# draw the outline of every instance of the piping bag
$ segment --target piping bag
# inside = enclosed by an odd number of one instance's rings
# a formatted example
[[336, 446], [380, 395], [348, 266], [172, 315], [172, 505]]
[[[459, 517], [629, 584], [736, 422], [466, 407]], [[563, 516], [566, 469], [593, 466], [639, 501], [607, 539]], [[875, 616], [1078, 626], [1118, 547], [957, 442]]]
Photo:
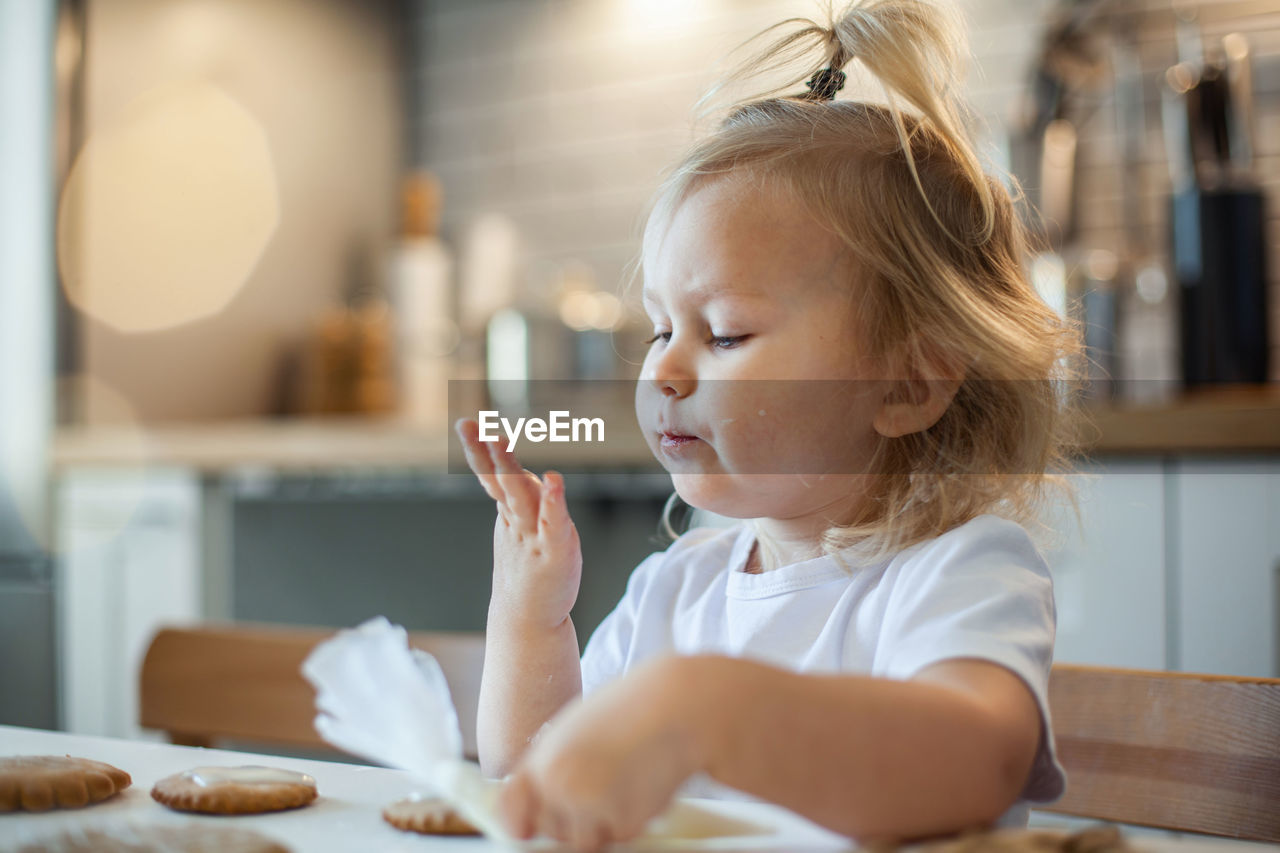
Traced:
[[389, 767], [405, 770], [428, 785], [485, 835], [499, 841], [512, 842], [497, 817], [496, 804], [499, 782], [484, 778], [478, 765], [463, 759], [462, 735], [447, 682], [437, 661], [424, 651], [409, 648], [406, 629], [377, 616], [318, 645], [302, 664], [302, 673], [317, 690], [315, 729], [329, 743], [348, 752]]
[[[315, 729], [327, 742], [348, 752], [389, 767], [404, 770], [424, 782], [490, 839], [513, 845], [517, 843], [502, 827], [495, 808], [501, 781], [484, 778], [477, 763], [464, 760], [460, 727], [447, 682], [437, 661], [424, 651], [409, 648], [406, 629], [377, 616], [318, 645], [303, 663], [302, 672], [317, 690]], [[652, 820], [638, 842], [651, 846], [722, 837], [769, 834], [775, 829], [715, 813], [688, 802], [677, 801], [666, 813]]]

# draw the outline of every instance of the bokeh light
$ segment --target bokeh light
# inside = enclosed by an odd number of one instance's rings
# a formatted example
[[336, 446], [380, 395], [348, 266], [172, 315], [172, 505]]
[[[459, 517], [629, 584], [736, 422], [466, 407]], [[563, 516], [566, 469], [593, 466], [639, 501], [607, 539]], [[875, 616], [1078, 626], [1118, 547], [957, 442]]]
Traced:
[[247, 281], [279, 223], [280, 209], [274, 166], [265, 132], [254, 118], [224, 91], [207, 82], [168, 85], [136, 99], [116, 122], [91, 135], [72, 168], [61, 199], [57, 227], [58, 258], [63, 285], [71, 302], [90, 316], [124, 332], [145, 332], [168, 328], [213, 315], [231, 301]]

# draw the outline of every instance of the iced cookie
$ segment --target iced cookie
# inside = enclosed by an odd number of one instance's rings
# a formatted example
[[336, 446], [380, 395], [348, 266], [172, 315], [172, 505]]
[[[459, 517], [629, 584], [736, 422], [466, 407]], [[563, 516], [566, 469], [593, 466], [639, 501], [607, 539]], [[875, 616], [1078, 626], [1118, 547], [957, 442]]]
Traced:
[[419, 798], [415, 797], [395, 802], [383, 809], [382, 816], [389, 824], [398, 829], [429, 835], [480, 835], [480, 831], [463, 818], [443, 800], [435, 798]]
[[59, 835], [19, 847], [17, 853], [291, 853], [288, 847], [264, 835], [242, 828], [200, 825], [196, 826], [128, 826], [73, 828]]
[[129, 773], [102, 762], [68, 756], [0, 756], [0, 812], [79, 808], [108, 798], [131, 785]]
[[154, 800], [173, 809], [211, 814], [247, 814], [285, 810], [307, 805], [317, 797], [316, 781], [309, 775], [282, 769], [258, 766], [199, 767], [161, 779], [152, 789], [151, 795]]

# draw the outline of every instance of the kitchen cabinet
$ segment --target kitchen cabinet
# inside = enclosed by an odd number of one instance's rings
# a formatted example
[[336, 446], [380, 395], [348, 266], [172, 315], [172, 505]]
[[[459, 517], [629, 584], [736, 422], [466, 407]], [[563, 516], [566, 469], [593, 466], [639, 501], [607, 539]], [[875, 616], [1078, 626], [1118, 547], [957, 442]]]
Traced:
[[1183, 460], [1170, 464], [1171, 577], [1174, 585], [1170, 614], [1173, 625], [1171, 652], [1178, 669], [1245, 676], [1280, 676], [1280, 636], [1277, 632], [1277, 618], [1280, 614], [1280, 460]]
[[[352, 625], [378, 615], [417, 630], [483, 631], [487, 616], [493, 560], [494, 504], [470, 473], [369, 471], [345, 476], [333, 474], [261, 476], [251, 482], [237, 476], [226, 476], [231, 537], [228, 562], [231, 618], [302, 625]], [[567, 506], [578, 528], [583, 556], [583, 570], [573, 621], [582, 643], [622, 596], [631, 570], [650, 554], [667, 546], [658, 536], [658, 520], [671, 488], [669, 477], [645, 473], [603, 472], [565, 474]]]
[[1167, 665], [1165, 501], [1165, 470], [1161, 460], [1137, 460], [1094, 461], [1069, 478], [1077, 489], [1078, 516], [1071, 506], [1059, 502], [1044, 518], [1054, 540], [1045, 551], [1053, 573], [1058, 620], [1055, 661], [1147, 669], [1164, 669]]
[[61, 662], [62, 727], [74, 733], [132, 737], [143, 736], [137, 724], [137, 673], [154, 631], [161, 625], [196, 622], [202, 617], [199, 481], [191, 472], [179, 469], [136, 469], [123, 468], [66, 471], [57, 484], [57, 544], [58, 634]]
[[1090, 465], [1075, 479], [1079, 488], [1080, 520], [1065, 506], [1057, 506], [1048, 516], [1061, 530], [1059, 546], [1046, 553], [1054, 573], [1059, 622], [1055, 659], [1061, 662], [1280, 678], [1280, 460], [1269, 458], [1202, 459], [1108, 460]]

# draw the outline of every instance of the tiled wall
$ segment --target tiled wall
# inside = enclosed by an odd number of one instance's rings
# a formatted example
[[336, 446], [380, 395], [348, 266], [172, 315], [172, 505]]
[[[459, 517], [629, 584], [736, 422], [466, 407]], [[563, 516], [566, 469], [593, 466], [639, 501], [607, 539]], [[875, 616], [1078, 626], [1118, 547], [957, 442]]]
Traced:
[[[611, 290], [622, 280], [635, 254], [644, 205], [664, 170], [691, 139], [693, 102], [717, 77], [715, 63], [749, 35], [793, 15], [818, 15], [820, 3], [792, 0], [418, 0], [415, 11], [417, 115], [413, 117], [416, 159], [438, 173], [446, 191], [444, 237], [460, 242], [477, 216], [495, 212], [509, 216], [518, 230], [523, 287], [544, 288], [569, 261], [582, 260], [594, 268], [599, 286]], [[991, 157], [1000, 161], [1006, 126], [1040, 42], [1043, 16], [1055, 6], [1048, 0], [970, 0], [962, 4], [971, 26], [970, 96], [987, 124]], [[1272, 198], [1280, 179], [1280, 18], [1275, 3], [1256, 0], [1205, 0], [1201, 17], [1207, 34], [1216, 37], [1235, 28], [1249, 32], [1254, 51], [1258, 98], [1257, 141], [1261, 174]], [[1148, 120], [1140, 183], [1144, 228], [1163, 252], [1164, 207], [1168, 184], [1159, 124], [1159, 80], [1174, 57], [1169, 0], [1117, 0], [1109, 6], [1136, 14]], [[1120, 250], [1119, 167], [1110, 92], [1100, 91], [1087, 117], [1080, 116], [1079, 247]], [[1280, 286], [1273, 287], [1274, 327], [1280, 330]], [[1280, 243], [1280, 221], [1272, 204], [1271, 245]], [[1280, 279], [1280, 257], [1271, 264], [1273, 280]]]
[[[601, 289], [615, 289], [635, 257], [644, 209], [661, 176], [692, 139], [694, 101], [718, 78], [716, 66], [735, 46], [766, 27], [793, 16], [819, 14], [819, 3], [797, 0], [680, 0], [674, 3], [627, 0], [420, 0], [417, 17], [419, 110], [414, 131], [419, 161], [439, 174], [445, 188], [444, 236], [461, 243], [475, 217], [497, 211], [513, 220], [521, 240], [522, 284], [536, 292], [555, 280], [564, 264], [576, 260], [590, 264]], [[995, 0], [971, 8], [975, 61], [971, 76], [974, 96], [984, 115], [1002, 120], [1036, 42], [1030, 34], [1046, 0]]]

